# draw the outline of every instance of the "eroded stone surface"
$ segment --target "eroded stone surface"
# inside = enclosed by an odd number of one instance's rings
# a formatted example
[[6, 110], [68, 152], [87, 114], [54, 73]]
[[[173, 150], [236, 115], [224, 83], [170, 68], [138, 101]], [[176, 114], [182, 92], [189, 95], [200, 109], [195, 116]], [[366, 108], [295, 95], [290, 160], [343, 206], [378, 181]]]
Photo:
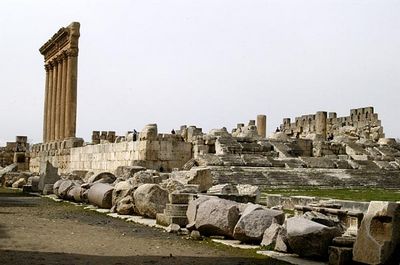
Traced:
[[369, 206], [367, 214], [364, 217], [361, 223], [353, 249], [353, 260], [369, 264], [382, 264], [389, 261], [393, 256], [394, 252], [400, 241], [400, 204], [392, 202], [372, 201]]

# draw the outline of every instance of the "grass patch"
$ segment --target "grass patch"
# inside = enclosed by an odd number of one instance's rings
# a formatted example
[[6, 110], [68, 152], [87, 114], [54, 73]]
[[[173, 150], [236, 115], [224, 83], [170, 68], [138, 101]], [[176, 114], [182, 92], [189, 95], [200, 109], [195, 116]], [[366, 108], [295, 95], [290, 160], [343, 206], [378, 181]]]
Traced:
[[378, 188], [368, 188], [350, 189], [342, 188], [336, 189], [320, 188], [300, 187], [298, 188], [287, 188], [265, 189], [263, 191], [263, 195], [268, 194], [279, 194], [289, 196], [311, 196], [323, 198], [341, 199], [345, 200], [362, 201], [374, 201], [372, 200], [381, 201], [400, 201], [400, 190], [394, 190]]
[[0, 197], [29, 197], [34, 196], [26, 193], [23, 193], [22, 190], [18, 189], [13, 189], [4, 187], [0, 187]]

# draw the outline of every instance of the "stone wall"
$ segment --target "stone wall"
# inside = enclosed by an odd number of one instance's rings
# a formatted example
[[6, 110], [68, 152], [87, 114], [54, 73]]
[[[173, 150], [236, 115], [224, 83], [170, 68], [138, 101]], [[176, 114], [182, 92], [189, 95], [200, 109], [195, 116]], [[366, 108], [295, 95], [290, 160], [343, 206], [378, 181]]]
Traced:
[[157, 170], [161, 172], [169, 172], [176, 168], [181, 168], [192, 156], [192, 147], [190, 143], [184, 142], [180, 135], [160, 134], [150, 139], [142, 139], [135, 141], [125, 141], [117, 143], [104, 142], [100, 144], [89, 144], [82, 147], [83, 141], [78, 138], [67, 140], [36, 145], [32, 147], [30, 169], [33, 172], [40, 172], [40, 163], [47, 160], [54, 166], [58, 168], [60, 174], [77, 170], [84, 170], [96, 172], [104, 171], [113, 172], [120, 166], [127, 166], [138, 165]]
[[295, 136], [301, 138], [306, 137], [310, 134], [318, 134], [325, 138], [330, 135], [337, 136], [347, 132], [345, 131], [351, 129], [346, 127], [353, 127], [354, 131], [353, 133], [355, 137], [376, 140], [384, 137], [383, 128], [381, 122], [378, 118], [378, 114], [374, 112], [374, 107], [364, 107], [366, 108], [350, 109], [350, 116], [338, 117], [335, 112], [317, 112], [316, 114], [304, 115], [295, 118], [295, 122], [292, 123], [290, 118], [285, 118], [280, 126], [281, 131], [290, 136]]

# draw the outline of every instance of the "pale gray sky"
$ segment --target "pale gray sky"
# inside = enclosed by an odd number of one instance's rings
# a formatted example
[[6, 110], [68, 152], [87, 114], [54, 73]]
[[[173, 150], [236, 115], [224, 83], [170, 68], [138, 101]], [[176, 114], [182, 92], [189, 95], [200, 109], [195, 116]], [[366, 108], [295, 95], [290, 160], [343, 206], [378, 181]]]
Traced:
[[268, 131], [273, 131], [284, 117], [293, 117], [322, 110], [335, 111], [341, 116], [348, 115], [350, 108], [373, 105], [382, 120], [387, 136], [400, 137], [400, 109], [400, 1], [304, 0], [197, 0], [122, 1], [50, 0], [0, 0], [0, 77], [1, 101], [0, 105], [1, 141], [12, 141], [16, 135], [28, 135], [32, 142], [40, 142], [42, 137], [43, 107], [45, 72], [43, 66], [43, 59], [38, 50], [59, 28], [75, 21], [81, 22], [81, 32], [78, 77], [78, 108], [77, 135], [90, 140], [91, 130], [115, 130], [119, 135], [133, 129], [139, 130], [147, 123], [158, 123], [160, 132], [167, 132], [184, 124], [201, 126], [204, 131], [225, 126], [230, 129], [240, 122], [246, 122], [260, 114], [268, 115]]

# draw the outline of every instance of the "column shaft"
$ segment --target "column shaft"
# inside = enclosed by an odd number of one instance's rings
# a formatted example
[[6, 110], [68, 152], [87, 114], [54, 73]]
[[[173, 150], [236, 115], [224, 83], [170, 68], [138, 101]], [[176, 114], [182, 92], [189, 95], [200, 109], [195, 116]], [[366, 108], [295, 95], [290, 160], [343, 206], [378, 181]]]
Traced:
[[58, 57], [57, 62], [58, 60], [57, 75], [57, 85], [56, 104], [56, 109], [55, 128], [55, 139], [58, 140], [60, 139], [60, 122], [61, 110], [60, 106], [61, 102], [61, 97], [62, 71], [62, 62]]
[[66, 56], [64, 56], [63, 59], [62, 63], [63, 65], [62, 69], [63, 69], [62, 75], [62, 79], [61, 92], [62, 90], [61, 97], [61, 101], [60, 108], [61, 106], [60, 126], [60, 137], [61, 139], [65, 139], [66, 137], [65, 128], [66, 128], [65, 124], [66, 108], [66, 90], [67, 72], [68, 62]]
[[51, 138], [51, 116], [52, 100], [53, 88], [52, 90], [53, 71], [53, 67], [50, 63], [49, 66], [49, 72], [48, 89], [48, 93], [46, 115], [46, 142], [49, 142]]
[[71, 52], [68, 56], [68, 62], [66, 94], [66, 125], [65, 129], [66, 133], [65, 137], [75, 137], [76, 129], [76, 119], [77, 97], [77, 50]]
[[47, 65], [45, 65], [46, 74], [45, 85], [44, 105], [43, 118], [44, 116], [43, 123], [43, 143], [45, 143], [47, 138], [47, 114], [48, 100], [49, 86], [48, 88], [49, 80], [49, 69]]
[[56, 124], [56, 109], [57, 89], [57, 83], [58, 69], [58, 65], [56, 61], [54, 63], [53, 77], [52, 88], [52, 97], [51, 116], [51, 141], [57, 139], [55, 138], [56, 132], [55, 133]]

